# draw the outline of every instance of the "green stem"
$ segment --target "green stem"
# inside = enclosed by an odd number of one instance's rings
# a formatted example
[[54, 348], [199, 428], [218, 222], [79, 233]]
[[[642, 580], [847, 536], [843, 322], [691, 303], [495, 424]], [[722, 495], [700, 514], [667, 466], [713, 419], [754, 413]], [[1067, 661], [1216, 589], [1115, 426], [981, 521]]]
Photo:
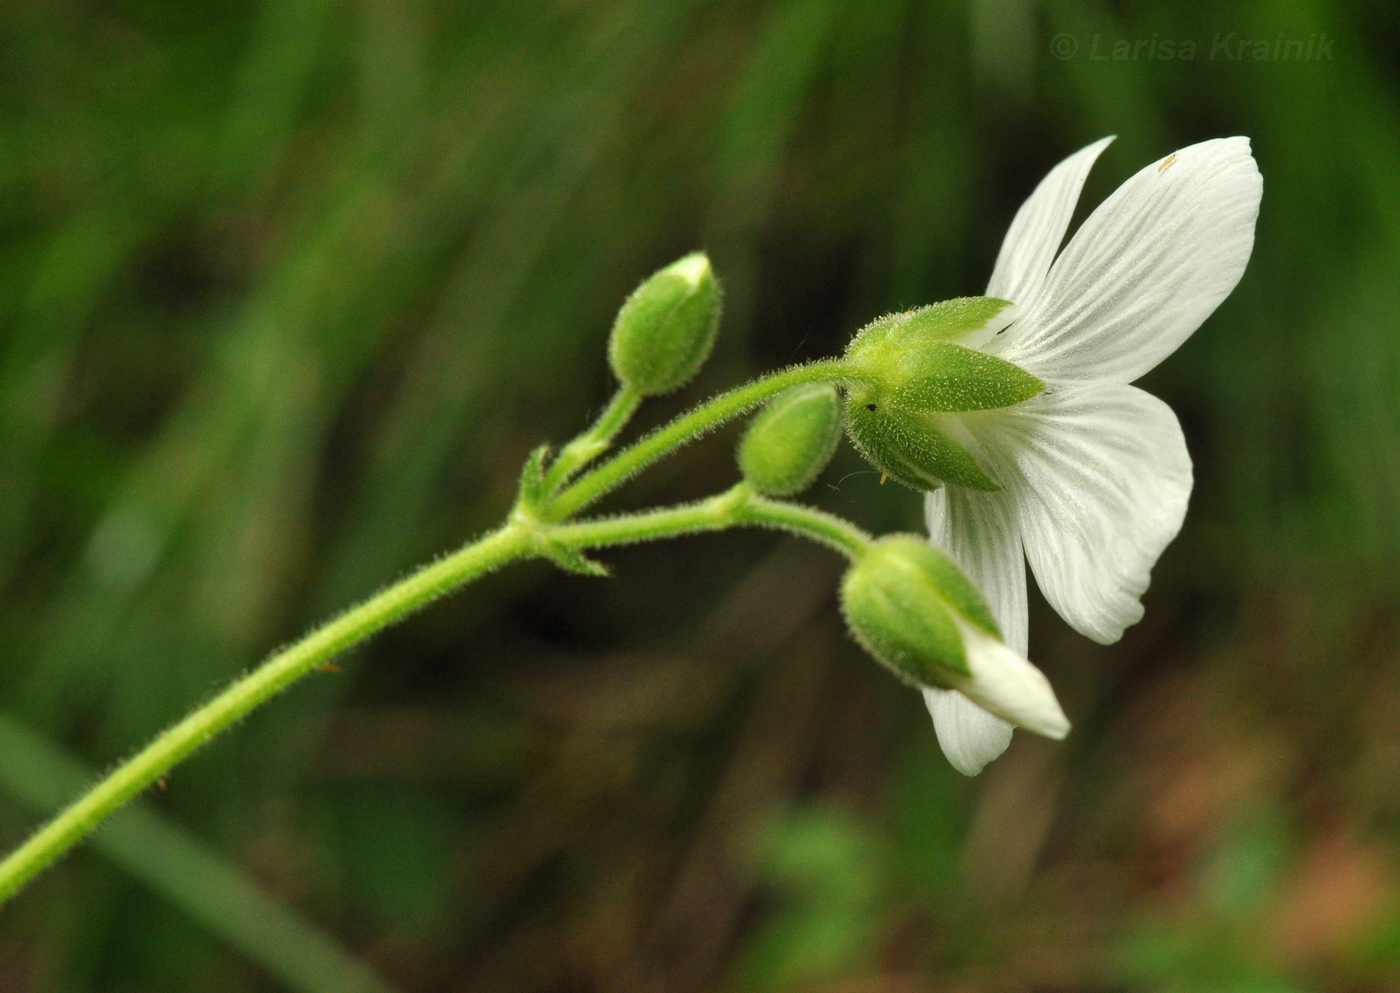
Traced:
[[840, 552], [853, 561], [865, 553], [874, 540], [870, 534], [837, 516], [798, 504], [767, 498], [753, 493], [742, 506], [736, 523], [756, 525], [781, 530], [822, 543]]
[[746, 483], [741, 483], [724, 493], [701, 501], [670, 508], [562, 525], [545, 526], [551, 540], [579, 550], [662, 539], [681, 535], [722, 530], [733, 526], [750, 525], [779, 529], [822, 543], [854, 559], [865, 551], [873, 539], [866, 532], [836, 516], [797, 504], [767, 498], [755, 493]]
[[552, 540], [568, 547], [580, 550], [629, 544], [726, 529], [735, 524], [735, 489], [725, 493], [695, 502], [667, 508], [564, 524], [543, 526]]
[[545, 476], [544, 492], [553, 493], [577, 471], [604, 452], [637, 410], [643, 398], [639, 393], [627, 386], [622, 385], [592, 427], [569, 443], [562, 449]]
[[[790, 386], [808, 382], [849, 378], [843, 362], [832, 360], [791, 368], [725, 393], [642, 439], [558, 494], [538, 515], [519, 506], [504, 527], [425, 567], [346, 612], [268, 660], [162, 734], [42, 828], [0, 864], [0, 904], [115, 811], [205, 743], [316, 667], [435, 599], [510, 561], [547, 552], [550, 542], [579, 550], [747, 525], [770, 527], [809, 537], [856, 559], [872, 540], [865, 532], [834, 516], [802, 506], [759, 496], [743, 483], [716, 497], [679, 507], [574, 524], [551, 524], [578, 512], [663, 455]], [[557, 476], [559, 482], [602, 450], [635, 410], [639, 398], [622, 389], [593, 427], [565, 449], [546, 479]]]
[[658, 459], [791, 386], [809, 382], [850, 379], [850, 371], [842, 359], [820, 361], [794, 367], [771, 374], [720, 395], [643, 438], [584, 476], [552, 499], [540, 512], [549, 521], [559, 521], [571, 517], [621, 485], [638, 472]]
[[27, 882], [111, 814], [201, 746], [273, 696], [341, 652], [441, 596], [502, 565], [531, 554], [532, 537], [527, 529], [513, 523], [423, 568], [344, 613], [271, 658], [165, 732], [29, 838], [0, 864], [0, 903], [4, 902]]

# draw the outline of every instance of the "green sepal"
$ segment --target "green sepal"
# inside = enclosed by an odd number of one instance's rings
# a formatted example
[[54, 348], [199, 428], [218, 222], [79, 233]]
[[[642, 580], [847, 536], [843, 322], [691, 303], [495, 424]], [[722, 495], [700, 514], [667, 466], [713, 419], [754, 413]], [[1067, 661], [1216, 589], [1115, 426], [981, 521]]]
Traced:
[[946, 603], [964, 619], [999, 640], [1003, 638], [1000, 628], [977, 588], [951, 558], [934, 548], [925, 539], [914, 537], [917, 544], [928, 551], [933, 552], [932, 556], [920, 553], [920, 569], [939, 591]]
[[1044, 390], [1044, 381], [1002, 359], [950, 341], [1005, 322], [1010, 302], [993, 298], [976, 297], [957, 299], [878, 319], [859, 332], [848, 346], [845, 357], [854, 377], [879, 389], [886, 401], [895, 400], [910, 410], [948, 412], [993, 409], [1024, 402]]
[[842, 422], [840, 401], [834, 385], [815, 383], [792, 387], [775, 397], [753, 421], [741, 442], [738, 453], [738, 462], [745, 480], [757, 491], [775, 497], [792, 496], [808, 488], [831, 460], [840, 438]]
[[548, 445], [542, 445], [531, 451], [522, 468], [519, 485], [519, 502], [525, 507], [533, 510], [539, 507], [548, 495], [545, 491], [545, 465], [551, 449]]
[[956, 413], [1006, 408], [1029, 400], [1044, 390], [1044, 382], [1010, 362], [952, 341], [980, 331], [996, 333], [1009, 320], [1009, 301], [985, 297], [957, 299], [878, 319], [859, 332], [846, 351], [846, 362], [851, 372], [846, 411], [847, 429], [856, 447], [878, 469], [913, 489], [930, 490], [945, 482], [977, 490], [995, 491], [1000, 488], [958, 439], [963, 436]]
[[905, 344], [911, 341], [946, 340], [961, 337], [986, 326], [1012, 305], [1010, 301], [989, 297], [960, 297], [877, 318], [858, 332], [848, 349], [848, 357], [854, 353], [883, 346], [887, 342]]
[[[841, 585], [842, 610], [855, 638], [868, 652], [906, 682], [922, 687], [950, 687], [950, 675], [970, 676], [963, 640], [954, 620], [954, 611], [962, 615], [970, 585], [947, 558], [914, 535], [892, 535], [877, 542], [849, 569]], [[976, 611], [987, 619], [985, 606]], [[974, 589], [971, 596], [980, 602]]]
[[858, 384], [849, 389], [846, 407], [846, 427], [852, 442], [865, 458], [884, 474], [915, 490], [929, 491], [946, 482], [981, 491], [996, 492], [1001, 487], [986, 474], [966, 448], [954, 441], [942, 427], [940, 414], [908, 411], [891, 402], [876, 388]]
[[537, 548], [538, 553], [565, 571], [580, 575], [605, 578], [611, 575], [610, 569], [601, 563], [588, 558], [577, 549], [543, 537], [538, 543]]
[[1033, 398], [1045, 389], [1045, 382], [1003, 359], [948, 342], [933, 342], [922, 345], [910, 365], [907, 378], [893, 390], [892, 400], [905, 409], [934, 412], [958, 412], [993, 409], [1011, 406]]

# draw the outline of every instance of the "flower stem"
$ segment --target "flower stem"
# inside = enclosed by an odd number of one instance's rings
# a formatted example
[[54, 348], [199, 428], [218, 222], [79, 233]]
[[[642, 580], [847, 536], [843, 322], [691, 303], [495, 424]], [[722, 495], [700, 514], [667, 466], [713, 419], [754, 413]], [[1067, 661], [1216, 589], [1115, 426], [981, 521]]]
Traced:
[[[856, 559], [872, 540], [864, 531], [828, 513], [760, 496], [744, 482], [715, 497], [682, 506], [575, 523], [558, 523], [605, 495], [650, 463], [743, 411], [795, 384], [849, 378], [842, 361], [832, 360], [791, 368], [729, 391], [640, 440], [548, 501], [538, 514], [517, 508], [503, 527], [426, 566], [347, 611], [271, 657], [163, 733], [35, 833], [0, 864], [0, 904], [105, 819], [207, 742], [293, 683], [332, 658], [434, 600], [507, 563], [547, 552], [551, 543], [578, 550], [652, 540], [743, 525], [769, 526], [816, 540]], [[621, 389], [593, 427], [565, 448], [547, 476], [561, 486], [571, 473], [601, 453], [635, 410], [640, 398]]]
[[530, 555], [531, 539], [527, 531], [515, 525], [508, 525], [428, 565], [349, 610], [272, 657], [166, 731], [47, 824], [0, 863], [0, 903], [4, 902], [27, 882], [111, 814], [201, 746], [273, 696], [341, 652], [445, 594], [509, 562]]
[[692, 503], [658, 510], [548, 527], [549, 539], [580, 550], [655, 540], [688, 534], [722, 530], [733, 526], [752, 525], [778, 529], [822, 543], [854, 559], [863, 553], [872, 540], [870, 535], [839, 517], [801, 505], [764, 497], [756, 493], [745, 483], [740, 483], [724, 493]]
[[545, 476], [544, 489], [545, 493], [553, 493], [578, 470], [603, 453], [636, 411], [644, 397], [630, 387], [622, 385], [592, 427], [569, 443], [562, 449]]
[[571, 517], [621, 485], [638, 472], [660, 458], [787, 388], [802, 383], [849, 379], [850, 374], [844, 360], [834, 359], [800, 365], [765, 376], [718, 396], [643, 438], [584, 476], [552, 499], [540, 512], [546, 520], [559, 521]]
[[741, 507], [736, 523], [756, 525], [785, 531], [827, 545], [854, 561], [863, 554], [874, 540], [870, 534], [837, 516], [799, 504], [776, 500], [753, 493]]

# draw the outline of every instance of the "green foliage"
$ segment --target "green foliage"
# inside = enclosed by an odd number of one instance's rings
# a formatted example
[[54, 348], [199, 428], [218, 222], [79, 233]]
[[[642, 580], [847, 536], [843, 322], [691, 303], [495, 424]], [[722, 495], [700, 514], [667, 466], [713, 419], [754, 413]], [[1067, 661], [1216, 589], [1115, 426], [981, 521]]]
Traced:
[[885, 883], [878, 868], [883, 864], [877, 841], [854, 819], [832, 810], [800, 809], [774, 820], [757, 840], [755, 853], [763, 880], [779, 896], [779, 909], [754, 937], [731, 983], [734, 991], [802, 989], [849, 974], [872, 959], [871, 944], [880, 923], [880, 902]]
[[541, 445], [533, 450], [523, 464], [518, 487], [518, 505], [524, 512], [533, 513], [538, 509], [548, 495], [545, 484], [545, 468], [550, 452], [549, 445]]
[[450, 864], [463, 812], [461, 805], [439, 790], [410, 785], [349, 784], [330, 798], [329, 846], [343, 870], [342, 887], [379, 925], [424, 932], [453, 926], [449, 915], [453, 898], [453, 880], [444, 868]]
[[539, 544], [539, 553], [564, 571], [577, 575], [599, 578], [606, 578], [612, 574], [608, 567], [588, 557], [576, 549], [568, 547], [556, 542], [545, 540]]
[[1313, 985], [1271, 959], [1264, 947], [1268, 939], [1261, 929], [1261, 914], [1279, 895], [1289, 869], [1287, 829], [1274, 810], [1252, 810], [1214, 842], [1202, 861], [1196, 882], [1207, 909], [1195, 920], [1147, 919], [1128, 930], [1117, 953], [1117, 968], [1146, 987], [1193, 993], [1224, 991], [1231, 993], [1309, 993]]

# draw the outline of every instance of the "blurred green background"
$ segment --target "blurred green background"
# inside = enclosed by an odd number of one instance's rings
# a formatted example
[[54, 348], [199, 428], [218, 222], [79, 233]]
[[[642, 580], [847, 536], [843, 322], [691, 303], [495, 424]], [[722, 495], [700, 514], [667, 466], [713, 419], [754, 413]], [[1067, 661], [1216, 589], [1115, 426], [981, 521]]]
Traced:
[[[840, 351], [853, 329], [879, 313], [982, 290], [1013, 210], [1059, 157], [1106, 133], [1119, 134], [1088, 184], [1083, 212], [1144, 163], [1208, 136], [1251, 135], [1266, 184], [1254, 258], [1239, 288], [1191, 341], [1144, 383], [1179, 411], [1198, 467], [1186, 529], [1157, 566], [1144, 621], [1109, 649], [1090, 644], [1035, 601], [1031, 644], [1077, 727], [1062, 746], [1023, 736], [976, 781], [948, 769], [920, 702], [848, 642], [834, 604], [835, 556], [772, 534], [734, 533], [606, 554], [617, 575], [606, 582], [520, 565], [431, 609], [278, 700], [195, 759], [0, 913], [0, 989], [22, 991], [931, 991], [1376, 991], [1400, 989], [1400, 609], [1394, 566], [1400, 542], [1400, 8], [1389, 2], [950, 0], [334, 0], [46, 2], [0, 6], [0, 841], [15, 844], [53, 807], [221, 684], [309, 624], [500, 519], [526, 452], [580, 430], [611, 393], [603, 352], [610, 316], [637, 280], [690, 249], [708, 248], [729, 291], [720, 347], [698, 383], [643, 410], [639, 429], [759, 370]], [[877, 531], [919, 527], [920, 499], [866, 470], [846, 448], [811, 498]], [[705, 495], [733, 481], [733, 429], [670, 460], [609, 502], [619, 508]], [[1312, 43], [1310, 60], [1273, 58], [1287, 40]]]

